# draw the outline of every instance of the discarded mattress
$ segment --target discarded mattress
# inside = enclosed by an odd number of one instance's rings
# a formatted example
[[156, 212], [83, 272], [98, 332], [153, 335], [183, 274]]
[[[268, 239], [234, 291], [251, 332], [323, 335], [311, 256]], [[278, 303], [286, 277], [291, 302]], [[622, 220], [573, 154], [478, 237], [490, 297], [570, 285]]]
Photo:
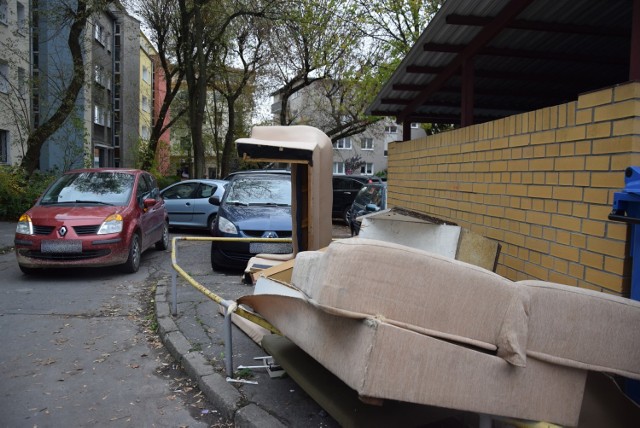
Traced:
[[512, 282], [488, 270], [463, 262], [399, 244], [367, 239], [353, 238], [333, 242], [325, 251], [300, 252], [295, 260], [289, 286], [262, 276], [258, 281], [254, 295], [242, 297], [239, 302], [253, 308], [308, 354], [364, 397], [397, 400], [469, 411], [574, 426], [578, 423], [587, 372], [593, 370], [640, 379], [640, 331], [632, 326], [640, 326], [640, 303], [596, 292], [539, 281]]

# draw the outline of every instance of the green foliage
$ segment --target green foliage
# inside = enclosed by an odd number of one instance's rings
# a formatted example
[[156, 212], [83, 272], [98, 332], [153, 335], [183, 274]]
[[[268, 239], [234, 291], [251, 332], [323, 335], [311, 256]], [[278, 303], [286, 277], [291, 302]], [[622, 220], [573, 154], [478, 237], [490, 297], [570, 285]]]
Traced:
[[57, 173], [47, 173], [35, 172], [29, 177], [23, 169], [16, 167], [2, 167], [0, 170], [0, 220], [17, 221], [21, 215], [31, 207], [37, 198], [41, 195], [57, 176]]
[[180, 181], [180, 177], [176, 176], [177, 175], [168, 176], [164, 176], [157, 174], [155, 174], [152, 170], [152, 173], [155, 177], [157, 181], [159, 189], [161, 190], [170, 185], [179, 181]]
[[253, 371], [252, 373], [251, 369], [245, 368], [244, 368], [237, 370], [235, 373], [235, 378], [240, 379], [252, 379], [254, 376]]

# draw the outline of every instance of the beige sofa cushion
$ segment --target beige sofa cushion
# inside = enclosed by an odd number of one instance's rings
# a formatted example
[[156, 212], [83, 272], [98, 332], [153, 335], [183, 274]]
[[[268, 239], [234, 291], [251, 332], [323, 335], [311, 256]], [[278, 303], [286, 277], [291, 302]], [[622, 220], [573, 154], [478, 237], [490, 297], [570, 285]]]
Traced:
[[529, 360], [526, 368], [513, 366], [497, 356], [392, 325], [386, 322], [370, 318], [362, 319], [330, 314], [301, 299], [278, 295], [253, 295], [241, 297], [240, 302], [250, 306], [276, 326], [287, 337], [362, 396], [397, 400], [496, 415], [543, 421], [570, 426], [577, 425], [586, 376], [586, 371], [556, 365], [534, 359]]
[[517, 283], [527, 288], [531, 297], [531, 307], [529, 317], [528, 356], [562, 365], [617, 374], [640, 380], [640, 302], [590, 290], [542, 281], [527, 280]]
[[298, 254], [291, 279], [308, 297], [327, 310], [361, 314], [382, 319], [389, 323], [433, 336], [481, 347], [493, 351], [512, 364], [522, 366], [526, 365], [528, 297], [525, 289], [490, 271], [465, 263], [424, 251], [392, 243], [368, 239], [352, 238], [333, 242], [322, 254]]

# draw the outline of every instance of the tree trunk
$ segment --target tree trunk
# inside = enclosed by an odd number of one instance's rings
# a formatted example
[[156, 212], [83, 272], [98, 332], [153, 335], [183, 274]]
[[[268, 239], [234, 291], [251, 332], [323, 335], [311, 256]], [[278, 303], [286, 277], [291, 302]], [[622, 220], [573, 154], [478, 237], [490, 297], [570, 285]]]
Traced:
[[204, 25], [202, 18], [201, 8], [199, 4], [196, 9], [194, 26], [195, 34], [195, 39], [197, 48], [196, 52], [197, 58], [196, 64], [198, 71], [195, 92], [195, 97], [191, 98], [190, 105], [194, 106], [193, 114], [190, 123], [192, 135], [194, 157], [195, 177], [199, 178], [204, 177], [205, 171], [205, 150], [203, 138], [203, 127], [205, 115], [205, 109], [207, 94], [207, 60], [205, 56], [203, 44], [204, 39], [203, 30]]
[[238, 97], [226, 97], [228, 113], [228, 126], [225, 137], [222, 160], [222, 168], [221, 177], [224, 177], [229, 174], [229, 170], [233, 159], [235, 147], [234, 141], [235, 129], [235, 102]]

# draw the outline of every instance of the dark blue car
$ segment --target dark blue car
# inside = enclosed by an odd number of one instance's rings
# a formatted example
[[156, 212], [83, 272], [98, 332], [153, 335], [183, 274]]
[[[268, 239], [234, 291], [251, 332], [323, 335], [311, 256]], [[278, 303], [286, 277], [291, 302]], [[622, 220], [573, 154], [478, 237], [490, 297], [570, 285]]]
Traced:
[[[217, 237], [267, 238], [292, 238], [291, 201], [291, 177], [289, 172], [257, 172], [248, 174], [240, 174], [234, 177], [226, 187], [223, 199], [213, 196], [209, 201], [215, 205], [219, 205], [218, 213], [212, 229], [212, 236]], [[234, 242], [214, 242], [211, 246], [211, 265], [214, 270], [244, 269], [249, 259], [259, 253], [286, 254], [293, 252], [292, 243]]]

